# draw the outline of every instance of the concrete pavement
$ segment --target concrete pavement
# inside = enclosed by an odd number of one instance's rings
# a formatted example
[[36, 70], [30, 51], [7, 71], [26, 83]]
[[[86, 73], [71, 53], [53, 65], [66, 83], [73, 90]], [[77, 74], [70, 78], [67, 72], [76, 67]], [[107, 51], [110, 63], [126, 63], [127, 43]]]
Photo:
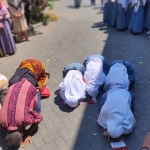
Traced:
[[[51, 22], [48, 26], [40, 28], [40, 34], [30, 38], [30, 42], [24, 42], [20, 44], [17, 44], [17, 52], [15, 55], [5, 58], [0, 58], [0, 63], [1, 73], [5, 75], [8, 79], [11, 77], [22, 60], [29, 58], [33, 58], [41, 60], [45, 64], [48, 71], [50, 72], [51, 76], [48, 86], [51, 91], [51, 98], [42, 101], [42, 108], [43, 120], [39, 127], [38, 132], [33, 137], [33, 143], [24, 149], [27, 150], [110, 150], [111, 148], [108, 142], [102, 137], [102, 129], [97, 124], [96, 120], [99, 113], [99, 100], [93, 105], [89, 105], [87, 101], [81, 106], [73, 110], [62, 104], [58, 91], [58, 86], [62, 79], [62, 73], [63, 67], [72, 62], [81, 62], [88, 56], [94, 54], [103, 54], [110, 62], [117, 59], [125, 59], [131, 62], [135, 68], [136, 78], [135, 86], [132, 90], [136, 98], [134, 102], [135, 104], [135, 116], [137, 121], [136, 126], [132, 134], [128, 135], [125, 140], [130, 150], [138, 150], [142, 145], [143, 140], [150, 128], [150, 65], [150, 39], [145, 35], [136, 36], [132, 35], [128, 32], [118, 32], [113, 28], [101, 27], [102, 17], [102, 12], [100, 8], [100, 1], [96, 1], [97, 5], [94, 7], [90, 7], [90, 1], [84, 0], [82, 2], [82, 7], [78, 9], [73, 9], [74, 1], [65, 0], [55, 1], [55, 8], [52, 12], [58, 16], [58, 22]], [[1, 133], [0, 138], [0, 149], [5, 150], [4, 138]]]

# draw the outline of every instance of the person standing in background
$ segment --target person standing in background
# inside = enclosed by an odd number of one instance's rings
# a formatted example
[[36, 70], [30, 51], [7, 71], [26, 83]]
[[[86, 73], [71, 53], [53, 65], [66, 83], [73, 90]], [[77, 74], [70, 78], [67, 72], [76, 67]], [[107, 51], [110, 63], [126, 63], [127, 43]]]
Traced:
[[8, 21], [8, 20], [10, 16], [9, 12], [8, 11], [5, 6], [2, 5], [2, 1], [0, 0], [0, 49], [1, 49], [4, 56], [6, 57], [10, 55], [15, 54], [16, 50], [15, 42], [14, 42], [11, 32], [10, 27]]
[[148, 0], [147, 1], [145, 11], [145, 16], [144, 27], [147, 31], [148, 36], [150, 33], [150, 1]]
[[114, 27], [115, 27], [117, 22], [118, 8], [118, 1], [116, 0], [112, 0], [112, 11], [111, 15], [112, 13], [111, 22], [111, 26]]
[[94, 6], [96, 5], [95, 0], [91, 0], [91, 5]]
[[102, 1], [104, 2], [104, 9], [103, 22], [104, 25], [110, 25], [111, 23], [112, 13], [111, 15], [112, 9], [112, 4], [111, 0], [106, 0]]
[[81, 4], [81, 0], [74, 0], [75, 4], [75, 8], [80, 8]]
[[9, 4], [9, 9], [13, 22], [13, 32], [17, 34], [18, 38], [18, 42], [21, 42], [22, 40], [22, 33], [23, 35], [24, 36], [26, 41], [28, 41], [28, 27], [27, 22], [25, 17], [24, 12], [25, 3], [23, 2], [21, 2], [18, 8], [15, 8], [10, 5]]
[[123, 30], [127, 28], [127, 22], [126, 18], [127, 14], [126, 16], [127, 8], [127, 1], [125, 0], [118, 0], [118, 5], [119, 3], [118, 7], [118, 11], [117, 22], [116, 26], [117, 30]]
[[132, 15], [131, 22], [130, 20], [129, 31], [130, 29], [133, 34], [138, 34], [142, 32], [143, 32], [144, 24], [144, 7], [146, 3], [146, 0], [133, 0], [132, 3], [132, 5], [134, 8]]
[[22, 1], [25, 5], [25, 9], [24, 7], [25, 11], [25, 17], [27, 21], [28, 26], [29, 26], [30, 20], [30, 9], [29, 11], [30, 4], [30, 0], [22, 0]]
[[127, 9], [126, 16], [127, 14], [126, 18], [127, 22], [127, 27], [129, 27], [132, 15], [133, 9], [132, 4], [132, 0], [127, 0], [127, 6], [128, 4]]

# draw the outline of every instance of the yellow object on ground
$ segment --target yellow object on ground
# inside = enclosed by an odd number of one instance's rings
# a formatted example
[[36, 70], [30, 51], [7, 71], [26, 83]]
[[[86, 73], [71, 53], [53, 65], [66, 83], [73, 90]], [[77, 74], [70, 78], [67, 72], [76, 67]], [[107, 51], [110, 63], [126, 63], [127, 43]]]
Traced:
[[57, 21], [58, 18], [57, 17], [55, 14], [51, 14], [47, 12], [45, 12], [44, 15], [44, 17], [49, 18], [50, 18], [51, 21]]
[[57, 21], [57, 16], [54, 14], [50, 14], [50, 17], [51, 21]]

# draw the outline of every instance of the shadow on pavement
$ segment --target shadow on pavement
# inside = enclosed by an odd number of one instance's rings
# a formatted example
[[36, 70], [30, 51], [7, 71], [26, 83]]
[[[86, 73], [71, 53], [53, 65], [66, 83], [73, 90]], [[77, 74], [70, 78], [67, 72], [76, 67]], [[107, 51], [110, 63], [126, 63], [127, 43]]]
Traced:
[[72, 108], [67, 105], [65, 105], [62, 103], [63, 101], [60, 96], [59, 91], [60, 90], [56, 90], [55, 93], [56, 97], [54, 98], [54, 102], [57, 106], [58, 104], [59, 109], [64, 112], [68, 112], [68, 113], [73, 111], [75, 108]]
[[[134, 103], [134, 107], [136, 122], [135, 128], [131, 134], [125, 136], [125, 142], [127, 145], [129, 150], [140, 149], [142, 145], [145, 136], [150, 129], [150, 122], [149, 117], [144, 116], [144, 114], [150, 115], [150, 111], [146, 110], [146, 108], [150, 108], [150, 104], [148, 90], [150, 86], [150, 82], [149, 80], [150, 74], [149, 70], [150, 66], [149, 60], [150, 56], [149, 50], [150, 44], [148, 36], [144, 35], [133, 35], [129, 32], [125, 31], [124, 32], [118, 31], [114, 28], [105, 26], [102, 25], [102, 22], [97, 22], [90, 27], [94, 29], [97, 28], [97, 32], [102, 32], [107, 34], [106, 39], [102, 38], [103, 42], [105, 42], [105, 45], [103, 49], [103, 52], [99, 54], [104, 56], [110, 63], [115, 60], [126, 60], [130, 62], [133, 66], [135, 71], [136, 79], [134, 86], [131, 90], [135, 97]], [[86, 108], [84, 110], [82, 120], [78, 132], [76, 136], [76, 140], [74, 142], [74, 146], [73, 150], [79, 149], [94, 150], [108, 150], [112, 149], [108, 141], [103, 138], [103, 131], [101, 127], [97, 123], [97, 119], [96, 115], [98, 115], [100, 111], [99, 103], [101, 95], [99, 95], [97, 102], [92, 105], [87, 104]], [[142, 112], [145, 110], [145, 113]]]
[[68, 6], [68, 8], [74, 9], [78, 9], [74, 6]]

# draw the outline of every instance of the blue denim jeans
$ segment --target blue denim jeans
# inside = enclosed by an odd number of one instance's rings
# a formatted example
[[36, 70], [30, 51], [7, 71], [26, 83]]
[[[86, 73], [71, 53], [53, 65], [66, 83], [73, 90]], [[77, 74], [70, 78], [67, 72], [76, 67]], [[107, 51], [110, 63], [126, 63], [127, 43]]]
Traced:
[[39, 114], [41, 111], [41, 95], [39, 90], [37, 91], [38, 101], [37, 105], [34, 109], [34, 111], [38, 112]]
[[78, 63], [72, 63], [68, 64], [65, 68], [64, 66], [63, 74], [63, 78], [65, 78], [65, 77], [70, 70], [79, 70], [82, 74], [83, 75], [84, 75], [85, 69], [85, 68], [82, 64]]

